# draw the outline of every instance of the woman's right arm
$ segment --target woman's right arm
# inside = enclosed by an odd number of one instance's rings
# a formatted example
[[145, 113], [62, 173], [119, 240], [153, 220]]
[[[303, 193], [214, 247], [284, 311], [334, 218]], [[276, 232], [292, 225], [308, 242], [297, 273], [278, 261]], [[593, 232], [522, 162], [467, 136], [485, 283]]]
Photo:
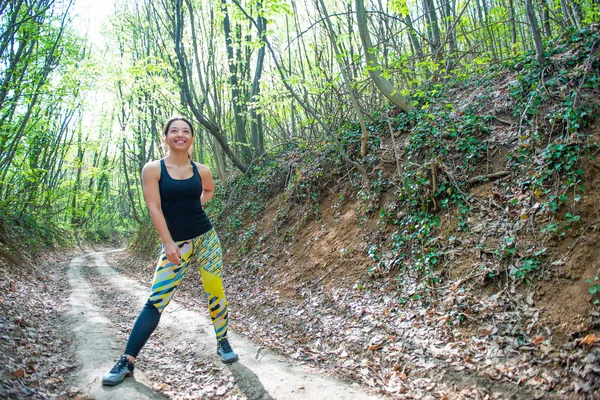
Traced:
[[175, 244], [168, 229], [161, 207], [161, 201], [158, 183], [160, 176], [160, 164], [157, 162], [150, 162], [145, 165], [142, 171], [143, 192], [145, 201], [151, 217], [152, 222], [158, 233], [165, 247], [165, 254], [167, 259], [178, 266], [181, 262], [181, 255], [179, 247]]

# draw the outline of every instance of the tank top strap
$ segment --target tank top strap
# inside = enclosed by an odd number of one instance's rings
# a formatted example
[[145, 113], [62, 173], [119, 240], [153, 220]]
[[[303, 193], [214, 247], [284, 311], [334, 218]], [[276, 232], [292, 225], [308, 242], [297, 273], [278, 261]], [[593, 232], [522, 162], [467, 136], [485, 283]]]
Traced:
[[165, 159], [160, 159], [161, 172], [159, 180], [166, 179], [169, 177], [170, 177], [167, 170], [166, 171], [166, 166], [164, 160]]
[[191, 160], [190, 161], [190, 162], [193, 168], [194, 174], [198, 174], [199, 176], [199, 172], [195, 163]]

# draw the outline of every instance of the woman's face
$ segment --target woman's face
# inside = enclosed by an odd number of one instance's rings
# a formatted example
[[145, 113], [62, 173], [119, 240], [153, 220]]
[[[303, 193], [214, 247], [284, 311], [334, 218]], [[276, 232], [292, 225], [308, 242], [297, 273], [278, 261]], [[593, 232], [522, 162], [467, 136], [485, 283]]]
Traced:
[[192, 135], [192, 131], [189, 125], [185, 121], [181, 120], [174, 120], [170, 125], [167, 131], [165, 138], [165, 142], [171, 150], [183, 150], [187, 151], [193, 143], [194, 138]]

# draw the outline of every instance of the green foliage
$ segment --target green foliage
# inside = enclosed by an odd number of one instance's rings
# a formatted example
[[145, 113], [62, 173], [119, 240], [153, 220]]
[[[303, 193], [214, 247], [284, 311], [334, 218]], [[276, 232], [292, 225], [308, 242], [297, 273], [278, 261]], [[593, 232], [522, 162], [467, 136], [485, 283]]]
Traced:
[[58, 247], [65, 248], [72, 246], [74, 242], [74, 237], [67, 228], [56, 225], [51, 219], [44, 218], [40, 218], [34, 213], [17, 215], [11, 212], [4, 206], [0, 206], [0, 257], [11, 260], [18, 261], [26, 260], [36, 256], [41, 251], [48, 248], [54, 248]]
[[595, 278], [590, 278], [585, 281], [591, 285], [588, 289], [589, 293], [592, 295], [593, 300], [593, 304], [597, 305], [600, 304], [600, 278], [597, 276], [593, 277]]
[[[388, 244], [393, 261], [381, 261], [380, 246], [374, 244], [368, 248], [368, 254], [374, 263], [372, 273], [381, 273], [400, 266], [408, 266], [420, 272], [428, 279], [436, 276], [436, 268], [445, 258], [436, 233], [439, 223], [439, 214], [457, 210], [457, 232], [471, 233], [469, 221], [473, 211], [468, 186], [462, 177], [472, 176], [488, 155], [489, 127], [494, 118], [486, 108], [499, 75], [506, 75], [507, 70], [519, 70], [507, 88], [515, 103], [513, 116], [518, 118], [520, 135], [518, 144], [508, 155], [509, 166], [519, 171], [517, 184], [521, 190], [540, 202], [540, 213], [549, 217], [554, 216], [565, 221], [549, 221], [540, 228], [543, 234], [563, 236], [569, 230], [580, 225], [581, 216], [571, 211], [558, 214], [571, 198], [576, 203], [585, 189], [582, 185], [583, 171], [582, 163], [597, 152], [598, 145], [588, 143], [586, 129], [597, 109], [589, 91], [572, 91], [569, 87], [592, 87], [598, 80], [598, 72], [586, 67], [599, 63], [592, 53], [599, 40], [589, 30], [576, 39], [581, 41], [582, 51], [569, 53], [556, 64], [549, 67], [539, 67], [531, 54], [524, 55], [511, 64], [493, 69], [485, 76], [469, 81], [469, 91], [481, 94], [457, 111], [448, 94], [453, 88], [432, 84], [413, 93], [415, 108], [410, 114], [399, 114], [393, 124], [393, 131], [408, 132], [408, 144], [404, 149], [406, 162], [403, 166], [402, 173], [391, 186], [396, 188], [397, 202], [379, 210], [380, 223], [398, 227]], [[495, 256], [495, 262], [506, 266], [514, 280], [528, 280], [542, 269], [546, 256], [546, 248], [521, 239], [518, 223], [515, 231], [509, 231], [495, 248], [483, 250]], [[362, 194], [366, 204], [360, 211], [368, 212], [381, 189], [382, 178], [378, 175], [367, 194]], [[547, 132], [535, 128], [534, 121], [544, 120]], [[524, 207], [514, 196], [510, 204], [515, 207]], [[489, 276], [497, 276], [497, 271], [489, 271]], [[568, 68], [569, 73], [563, 73], [562, 65]], [[551, 74], [551, 68], [557, 68], [557, 74]]]
[[[432, 282], [438, 281], [435, 270], [445, 257], [438, 238], [434, 233], [440, 226], [439, 207], [448, 210], [456, 208], [460, 210], [459, 229], [467, 229], [466, 220], [470, 207], [454, 184], [440, 172], [441, 162], [451, 155], [455, 160], [456, 173], [470, 173], [486, 155], [487, 145], [486, 138], [489, 134], [489, 117], [473, 107], [464, 111], [459, 118], [442, 85], [433, 84], [413, 94], [417, 107], [409, 114], [399, 113], [392, 124], [392, 129], [402, 132], [410, 131], [408, 143], [404, 150], [407, 162], [403, 166], [402, 175], [393, 182], [378, 172], [368, 191], [360, 191], [363, 205], [359, 211], [368, 214], [375, 206], [380, 193], [395, 188], [396, 200], [390, 207], [379, 209], [380, 223], [392, 225], [397, 229], [387, 246], [393, 260], [384, 262], [375, 258], [377, 253], [372, 245], [369, 255], [376, 263], [373, 272], [384, 273], [393, 268], [409, 265]], [[384, 127], [387, 123], [382, 120], [377, 124]]]
[[510, 268], [510, 272], [514, 277], [516, 279], [521, 279], [525, 278], [529, 276], [533, 273], [539, 270], [542, 264], [544, 255], [546, 254], [546, 248], [541, 249], [543, 250], [529, 252], [533, 254], [521, 260], [516, 266], [514, 265]]
[[[521, 189], [530, 191], [549, 215], [564, 218], [564, 222], [552, 221], [542, 226], [540, 231], [549, 237], [562, 236], [575, 224], [579, 222], [580, 217], [570, 212], [558, 214], [569, 201], [578, 202], [586, 189], [582, 183], [584, 161], [597, 153], [598, 145], [588, 141], [587, 129], [598, 108], [596, 103], [585, 88], [596, 87], [600, 75], [596, 66], [600, 65], [596, 49], [600, 38], [597, 33], [585, 28], [573, 33], [565, 42], [550, 50], [548, 55], [552, 57], [552, 65], [542, 67], [533, 62], [531, 57], [525, 57], [508, 67], [520, 71], [509, 87], [516, 105], [513, 115], [528, 127], [519, 138], [519, 148], [508, 157], [515, 168], [528, 172], [528, 178], [520, 181]], [[566, 51], [567, 47], [578, 51]], [[533, 130], [535, 120], [538, 128]]]
[[[219, 227], [222, 238], [232, 243], [241, 243], [240, 251], [244, 253], [250, 250], [246, 245], [254, 235], [257, 221], [260, 219], [266, 203], [274, 197], [282, 188], [290, 172], [289, 166], [284, 160], [265, 154], [261, 160], [246, 174], [233, 176], [226, 185], [217, 185], [213, 198], [206, 206], [207, 213]], [[288, 150], [286, 149], [281, 155], [285, 155]]]

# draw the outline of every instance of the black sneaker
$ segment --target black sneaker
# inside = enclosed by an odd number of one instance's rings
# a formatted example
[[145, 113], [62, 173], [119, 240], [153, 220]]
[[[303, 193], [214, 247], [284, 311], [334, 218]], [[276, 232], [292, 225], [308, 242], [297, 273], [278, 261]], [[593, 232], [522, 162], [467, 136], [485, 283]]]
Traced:
[[219, 341], [218, 340], [217, 353], [221, 358], [222, 362], [228, 364], [235, 362], [239, 359], [238, 355], [233, 351], [227, 339], [226, 338]]
[[124, 355], [123, 355], [109, 373], [105, 374], [102, 379], [102, 384], [105, 385], [112, 386], [117, 385], [123, 381], [125, 377], [129, 377], [133, 376], [134, 372], [134, 364]]

